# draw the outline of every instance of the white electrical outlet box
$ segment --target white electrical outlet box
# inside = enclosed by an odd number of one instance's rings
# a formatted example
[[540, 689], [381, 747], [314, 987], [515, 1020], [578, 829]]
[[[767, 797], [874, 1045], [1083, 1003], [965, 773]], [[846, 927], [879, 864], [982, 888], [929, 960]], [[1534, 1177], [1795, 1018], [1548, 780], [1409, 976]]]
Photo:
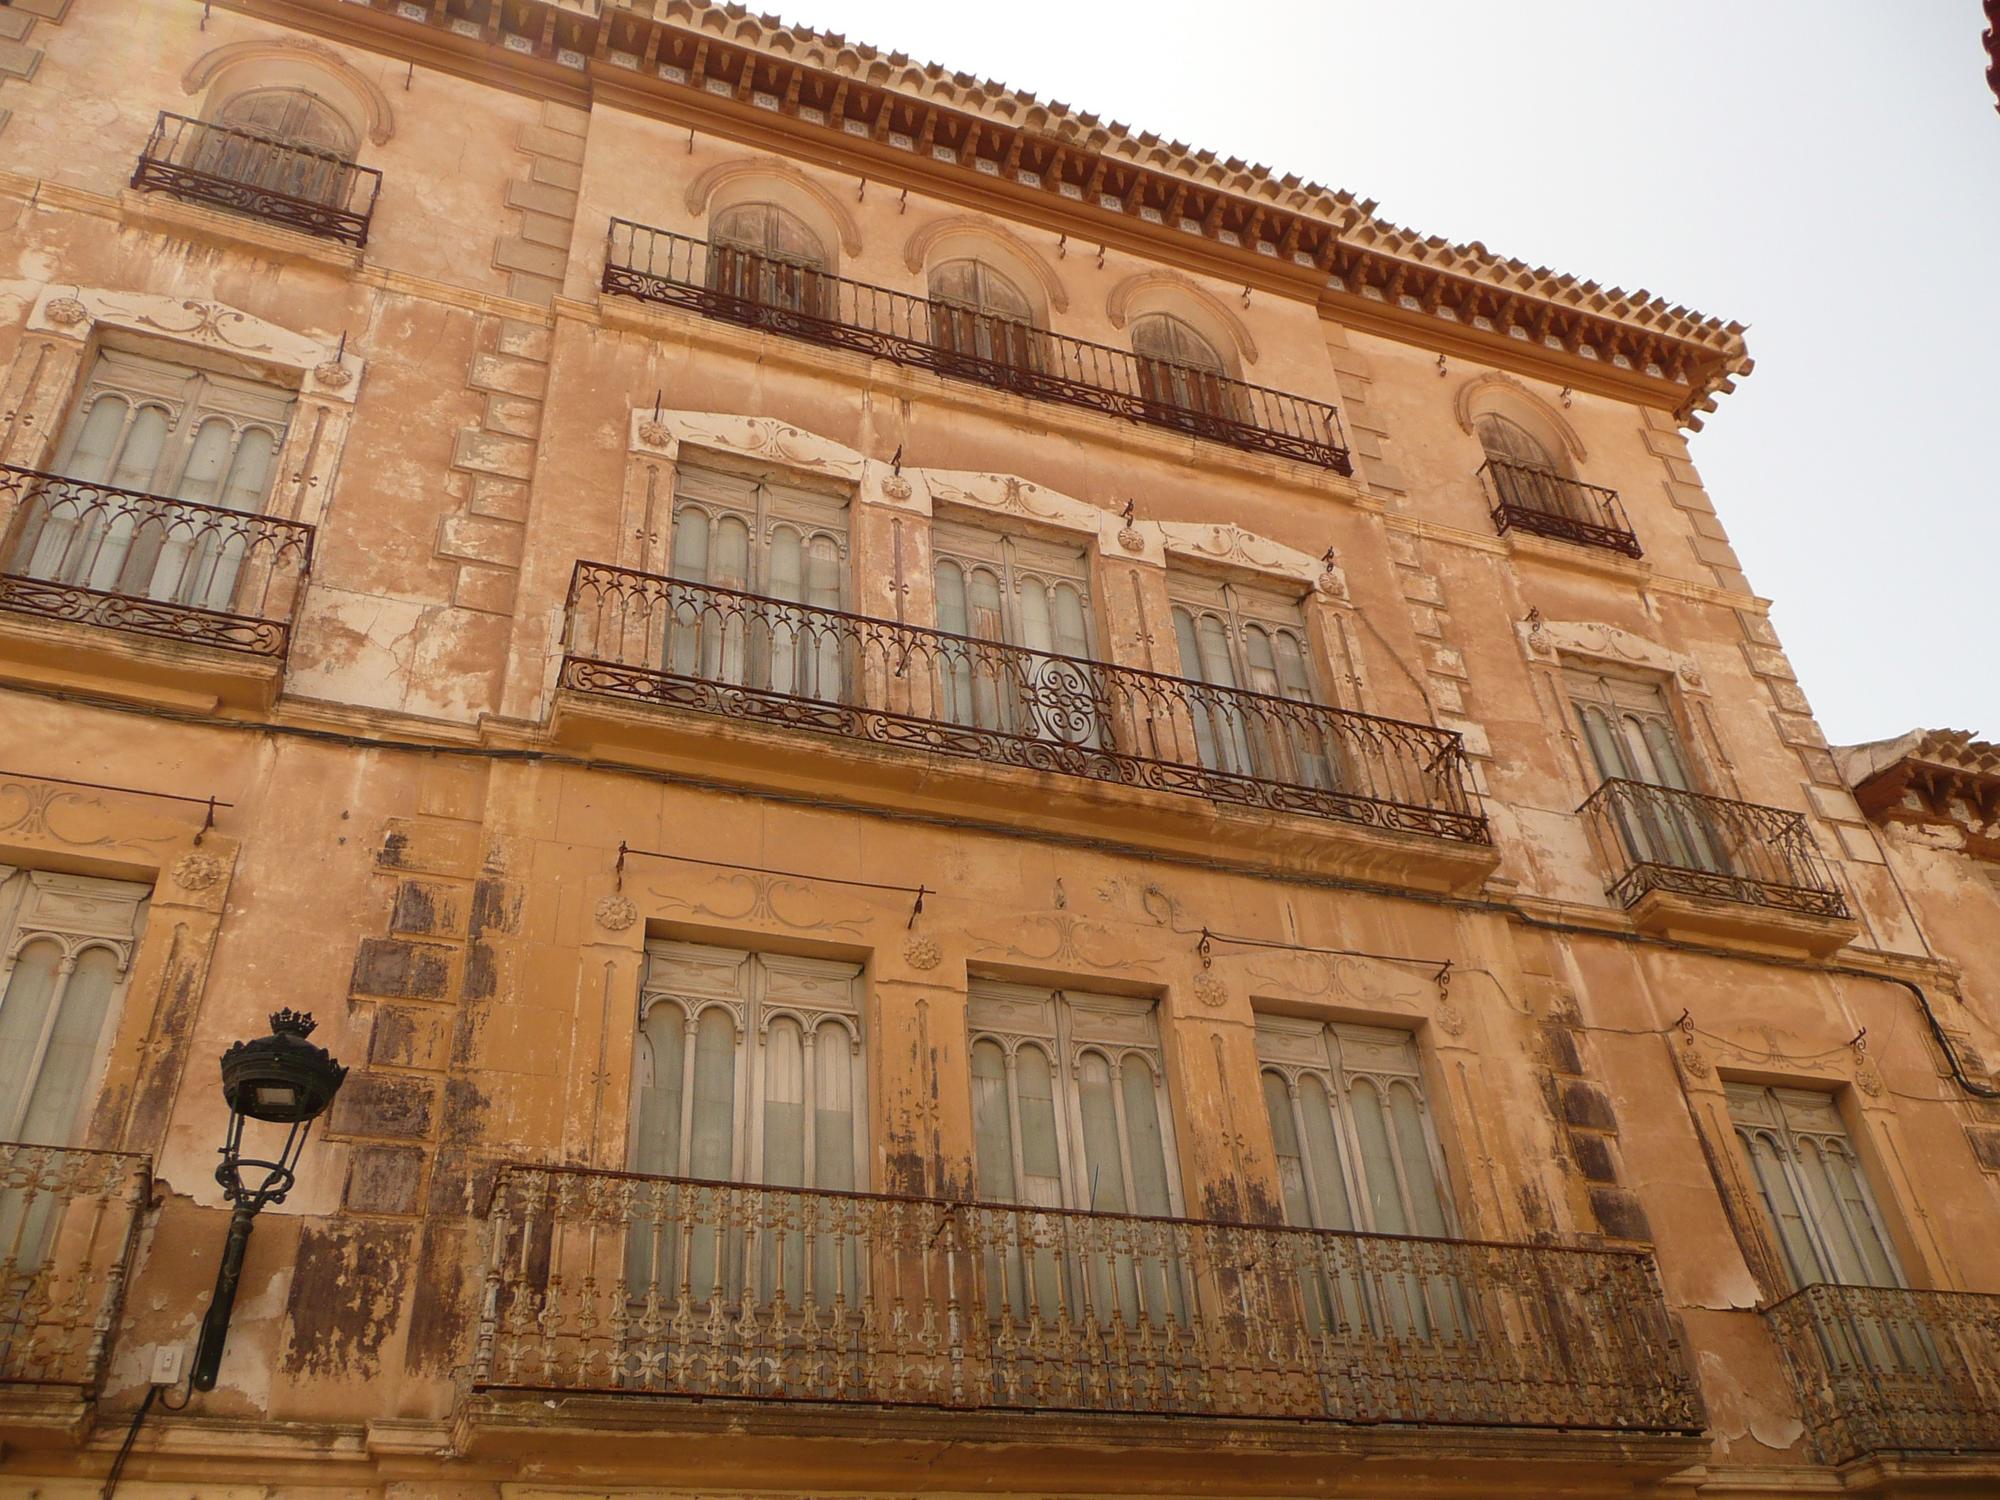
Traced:
[[184, 1361], [184, 1348], [177, 1346], [157, 1346], [152, 1353], [150, 1380], [151, 1384], [169, 1386], [178, 1384], [182, 1377]]

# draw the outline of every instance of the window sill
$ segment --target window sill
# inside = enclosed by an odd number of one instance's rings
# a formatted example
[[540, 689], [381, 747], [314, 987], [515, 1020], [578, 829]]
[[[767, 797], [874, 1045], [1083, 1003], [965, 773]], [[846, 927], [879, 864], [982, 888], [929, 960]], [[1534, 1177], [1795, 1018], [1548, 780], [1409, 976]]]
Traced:
[[128, 188], [119, 193], [120, 222], [144, 228], [196, 234], [225, 243], [283, 252], [289, 256], [350, 272], [358, 270], [364, 262], [363, 250], [266, 222], [254, 217], [187, 203], [160, 192], [141, 192]]
[[132, 633], [104, 625], [47, 619], [0, 607], [0, 682], [206, 712], [221, 707], [262, 711], [276, 702], [284, 675], [284, 659]]
[[1332, 819], [1210, 801], [1206, 798], [1131, 786], [723, 718], [706, 713], [563, 688], [555, 696], [551, 727], [556, 743], [611, 762], [658, 767], [751, 789], [781, 789], [935, 818], [968, 818], [1038, 833], [1120, 842], [1187, 858], [1236, 861], [1246, 866], [1306, 870], [1414, 889], [1459, 893], [1479, 888], [1500, 863], [1495, 846], [1376, 828]]

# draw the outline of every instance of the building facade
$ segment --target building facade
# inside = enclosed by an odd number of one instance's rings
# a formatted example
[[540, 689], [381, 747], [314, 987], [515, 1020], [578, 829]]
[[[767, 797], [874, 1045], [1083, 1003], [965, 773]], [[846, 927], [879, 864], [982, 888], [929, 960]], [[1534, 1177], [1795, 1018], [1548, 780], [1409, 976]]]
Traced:
[[[695, 0], [16, 0], [0, 14], [0, 1005], [1, 1479], [17, 1492], [254, 1495], [854, 1494], [1992, 1494], [2000, 1482], [1995, 930], [1855, 800], [1690, 461], [1686, 434], [1750, 365], [1738, 326], [1393, 226], [1365, 202], [863, 46]], [[230, 1217], [214, 1169], [228, 1122], [214, 1059], [280, 1008], [307, 1010], [350, 1075], [249, 1242], [216, 1388], [185, 1380]]]

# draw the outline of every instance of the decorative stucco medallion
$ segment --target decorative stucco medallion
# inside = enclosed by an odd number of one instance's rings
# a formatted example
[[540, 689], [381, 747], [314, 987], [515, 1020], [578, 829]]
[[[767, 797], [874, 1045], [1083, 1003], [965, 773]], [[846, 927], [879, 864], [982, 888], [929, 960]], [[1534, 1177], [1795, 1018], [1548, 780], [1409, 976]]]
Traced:
[[1702, 674], [1697, 666], [1690, 662], [1681, 664], [1676, 671], [1682, 685], [1688, 689], [1699, 690], [1704, 686], [1704, 680]]
[[1320, 594], [1330, 598], [1344, 600], [1348, 597], [1347, 585], [1343, 574], [1338, 568], [1328, 567], [1318, 577], [1315, 582], [1315, 587]]
[[74, 326], [88, 319], [89, 311], [86, 305], [77, 298], [65, 296], [50, 300], [43, 311], [50, 322], [63, 327]]
[[1869, 1059], [1864, 1056], [1857, 1066], [1855, 1076], [1856, 1086], [1864, 1093], [1872, 1097], [1878, 1097], [1884, 1092], [1885, 1086], [1880, 1074]]
[[175, 884], [186, 891], [197, 892], [209, 888], [222, 878], [224, 867], [221, 861], [212, 855], [193, 850], [177, 860], [170, 872]]
[[904, 958], [911, 968], [922, 970], [934, 969], [941, 961], [941, 952], [937, 944], [930, 937], [912, 937], [904, 946]]
[[909, 480], [896, 475], [882, 480], [881, 487], [883, 494], [891, 500], [900, 501], [909, 500], [913, 494], [913, 488]]
[[632, 926], [637, 918], [637, 911], [633, 901], [621, 895], [612, 895], [601, 899], [596, 905], [594, 914], [598, 925], [610, 931], [622, 931]]
[[669, 429], [662, 423], [649, 420], [640, 424], [638, 434], [640, 441], [649, 446], [657, 448], [665, 448], [672, 442], [672, 435]]
[[1219, 1008], [1227, 1004], [1228, 994], [1227, 988], [1213, 972], [1200, 972], [1193, 979], [1193, 992], [1201, 1003], [1212, 1008]]
[[315, 382], [331, 390], [339, 390], [345, 388], [352, 380], [352, 372], [343, 364], [336, 360], [329, 359], [316, 366], [313, 371]]
[[1677, 1051], [1677, 1058], [1684, 1071], [1690, 1076], [1697, 1079], [1707, 1079], [1712, 1071], [1711, 1066], [1705, 1057], [1691, 1044], [1683, 1044]]
[[1466, 1032], [1468, 1023], [1463, 1013], [1448, 1000], [1442, 1000], [1435, 1011], [1435, 1022], [1441, 1030], [1453, 1038], [1461, 1037]]
[[1121, 548], [1132, 553], [1142, 552], [1144, 548], [1144, 539], [1136, 529], [1128, 525], [1121, 528], [1117, 534], [1117, 541]]

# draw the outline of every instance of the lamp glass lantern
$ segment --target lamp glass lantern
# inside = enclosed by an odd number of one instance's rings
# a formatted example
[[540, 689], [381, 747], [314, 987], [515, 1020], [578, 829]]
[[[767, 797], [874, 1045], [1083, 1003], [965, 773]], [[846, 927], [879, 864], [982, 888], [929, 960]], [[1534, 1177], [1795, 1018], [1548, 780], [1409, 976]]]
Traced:
[[[223, 1256], [191, 1372], [193, 1389], [211, 1390], [215, 1382], [253, 1219], [268, 1204], [282, 1202], [296, 1182], [296, 1170], [312, 1122], [329, 1107], [348, 1073], [326, 1050], [307, 1041], [316, 1024], [310, 1014], [284, 1008], [270, 1016], [270, 1035], [234, 1043], [220, 1059], [223, 1094], [231, 1113], [215, 1176], [233, 1210]], [[273, 1158], [244, 1154], [245, 1124], [252, 1121], [286, 1127], [285, 1137]]]

